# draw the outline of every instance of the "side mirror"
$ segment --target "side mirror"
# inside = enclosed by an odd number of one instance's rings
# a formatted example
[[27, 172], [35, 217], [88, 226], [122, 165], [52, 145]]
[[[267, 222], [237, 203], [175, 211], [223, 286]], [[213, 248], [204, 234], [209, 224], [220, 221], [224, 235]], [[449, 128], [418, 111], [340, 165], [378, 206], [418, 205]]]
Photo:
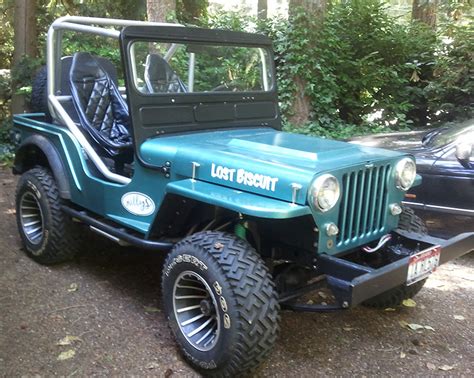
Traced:
[[473, 150], [472, 152], [473, 147], [472, 144], [466, 143], [459, 143], [456, 147], [455, 155], [457, 159], [461, 162], [465, 162], [468, 163], [472, 155]]

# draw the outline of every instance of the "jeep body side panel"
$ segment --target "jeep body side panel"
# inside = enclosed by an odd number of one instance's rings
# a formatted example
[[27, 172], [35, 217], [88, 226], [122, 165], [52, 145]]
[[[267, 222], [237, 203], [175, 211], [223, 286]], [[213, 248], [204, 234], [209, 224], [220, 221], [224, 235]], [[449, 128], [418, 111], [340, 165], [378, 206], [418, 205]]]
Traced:
[[[200, 183], [191, 187], [191, 173], [182, 175], [174, 169], [178, 165], [172, 149], [163, 148], [158, 151], [162, 157], [163, 165], [167, 161], [171, 162], [171, 178], [166, 178], [164, 174], [156, 170], [137, 165], [131, 183], [127, 185], [121, 185], [102, 179], [99, 174], [91, 169], [77, 142], [66, 128], [41, 121], [41, 117], [26, 114], [15, 116], [15, 125], [21, 133], [22, 140], [26, 141], [33, 137], [46, 139], [58, 154], [58, 158], [65, 169], [63, 173], [70, 190], [70, 198], [73, 203], [96, 214], [112, 220], [118, 223], [131, 228], [144, 234], [148, 233], [155, 219], [166, 193], [175, 193], [189, 198], [196, 199], [240, 213], [251, 216], [283, 219], [311, 213], [307, 206], [292, 206], [290, 203], [236, 190], [218, 184]], [[122, 198], [126, 193], [143, 193], [152, 199], [154, 210], [152, 214], [145, 216], [135, 215], [126, 210], [121, 202]]]
[[[153, 171], [146, 169], [137, 169], [131, 183], [127, 185], [122, 185], [102, 179], [98, 173], [93, 170], [92, 166], [88, 164], [85, 156], [78, 143], [65, 127], [40, 121], [38, 117], [26, 114], [15, 116], [14, 121], [16, 127], [21, 133], [21, 139], [26, 140], [33, 135], [42, 136], [50, 141], [58, 152], [63, 165], [69, 173], [68, 177], [71, 197], [71, 202], [85, 209], [142, 233], [146, 233], [150, 227], [162, 198], [159, 193], [164, 193], [164, 188], [167, 182]], [[155, 212], [147, 216], [138, 216], [129, 212], [122, 206], [121, 199], [124, 194], [131, 192], [145, 192], [153, 187], [153, 193], [158, 193], [158, 197], [153, 199], [155, 204]]]

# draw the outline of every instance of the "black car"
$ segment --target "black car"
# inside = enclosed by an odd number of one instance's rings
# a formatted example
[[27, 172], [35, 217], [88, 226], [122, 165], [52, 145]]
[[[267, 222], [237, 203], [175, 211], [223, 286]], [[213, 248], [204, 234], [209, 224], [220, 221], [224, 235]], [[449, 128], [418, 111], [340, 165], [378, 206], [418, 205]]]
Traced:
[[407, 193], [405, 203], [416, 210], [422, 217], [426, 219], [431, 232], [439, 237], [446, 237], [461, 232], [474, 231], [474, 119], [458, 124], [446, 124], [441, 127], [430, 130], [392, 133], [353, 138], [350, 142], [368, 146], [407, 151], [412, 153], [416, 157], [417, 165], [417, 171], [422, 177], [422, 184], [413, 188]]

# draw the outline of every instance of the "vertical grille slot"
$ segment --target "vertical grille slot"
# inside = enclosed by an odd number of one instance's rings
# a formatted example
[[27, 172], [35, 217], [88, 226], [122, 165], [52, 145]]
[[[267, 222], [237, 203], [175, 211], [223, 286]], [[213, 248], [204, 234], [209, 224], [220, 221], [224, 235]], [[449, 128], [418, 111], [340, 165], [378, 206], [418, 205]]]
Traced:
[[342, 180], [342, 186], [343, 192], [341, 201], [339, 219], [340, 231], [337, 241], [337, 245], [347, 244], [361, 238], [383, 231], [385, 220], [385, 211], [387, 204], [387, 194], [386, 185], [390, 170], [390, 165], [384, 165], [364, 169], [344, 174]]

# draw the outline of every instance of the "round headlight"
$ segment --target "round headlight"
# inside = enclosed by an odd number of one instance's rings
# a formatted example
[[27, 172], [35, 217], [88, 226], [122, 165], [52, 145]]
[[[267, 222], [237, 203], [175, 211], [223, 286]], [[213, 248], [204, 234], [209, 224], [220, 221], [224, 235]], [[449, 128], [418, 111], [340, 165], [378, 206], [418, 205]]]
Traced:
[[402, 190], [407, 191], [413, 184], [415, 180], [416, 176], [416, 165], [414, 161], [410, 158], [404, 158], [398, 162], [395, 168], [396, 180], [397, 187]]
[[311, 200], [315, 207], [321, 211], [325, 212], [333, 208], [339, 199], [340, 195], [340, 188], [338, 180], [332, 175], [328, 174], [324, 174], [316, 179], [313, 183], [310, 190], [310, 194]]

